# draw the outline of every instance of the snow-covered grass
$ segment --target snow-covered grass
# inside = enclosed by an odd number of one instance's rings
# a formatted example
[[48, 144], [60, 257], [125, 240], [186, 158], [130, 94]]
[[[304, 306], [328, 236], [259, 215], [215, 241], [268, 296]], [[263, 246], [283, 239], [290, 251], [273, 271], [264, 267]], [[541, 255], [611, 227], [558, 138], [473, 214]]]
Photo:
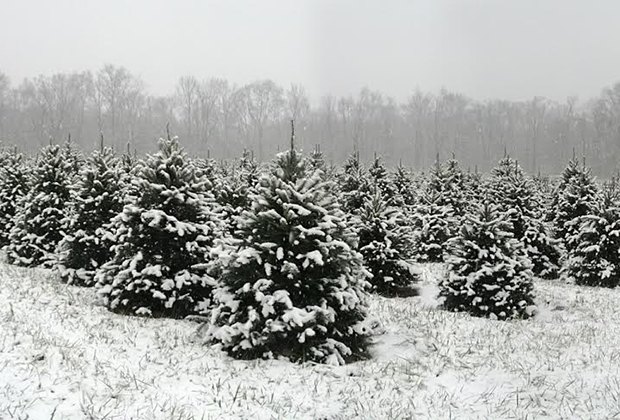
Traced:
[[620, 290], [583, 288], [556, 282], [535, 282], [541, 308], [536, 318], [526, 321], [500, 322], [445, 312], [437, 308], [435, 282], [443, 273], [441, 265], [424, 266], [422, 296], [412, 298], [372, 298], [372, 312], [383, 324], [386, 333], [375, 338], [374, 359], [339, 367], [317, 365], [298, 365], [283, 361], [237, 361], [202, 343], [198, 324], [187, 321], [138, 318], [111, 314], [98, 304], [93, 290], [63, 285], [47, 271], [21, 269], [0, 263], [0, 419], [95, 419], [326, 418], [606, 418], [620, 416]]

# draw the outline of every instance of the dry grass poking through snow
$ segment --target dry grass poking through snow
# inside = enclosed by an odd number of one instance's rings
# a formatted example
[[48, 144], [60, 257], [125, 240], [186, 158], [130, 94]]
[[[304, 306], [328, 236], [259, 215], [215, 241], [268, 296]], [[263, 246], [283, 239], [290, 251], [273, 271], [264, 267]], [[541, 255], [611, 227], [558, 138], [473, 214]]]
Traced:
[[536, 291], [543, 306], [536, 320], [505, 322], [477, 319], [436, 309], [433, 284], [441, 273], [441, 266], [425, 266], [426, 286], [422, 297], [403, 299], [373, 298], [372, 311], [383, 323], [387, 333], [378, 337], [373, 360], [337, 368], [314, 365], [301, 366], [282, 361], [236, 361], [202, 344], [193, 322], [145, 319], [117, 316], [96, 305], [94, 291], [62, 285], [46, 271], [21, 269], [0, 264], [0, 419], [101, 419], [318, 418], [597, 418], [620, 416], [620, 291], [574, 287], [556, 282], [536, 282]]

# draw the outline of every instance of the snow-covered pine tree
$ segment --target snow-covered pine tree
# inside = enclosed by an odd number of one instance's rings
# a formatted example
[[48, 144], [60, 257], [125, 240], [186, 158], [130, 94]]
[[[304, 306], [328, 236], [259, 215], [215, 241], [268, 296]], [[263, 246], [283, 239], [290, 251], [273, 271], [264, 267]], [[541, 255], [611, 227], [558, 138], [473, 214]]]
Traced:
[[615, 185], [607, 185], [602, 192], [602, 196], [590, 214], [579, 217], [579, 229], [569, 241], [574, 244], [568, 253], [565, 271], [569, 278], [574, 279], [575, 283], [581, 285], [608, 287], [612, 288], [620, 285], [620, 199]]
[[441, 165], [438, 158], [430, 173], [427, 188], [429, 190], [437, 192], [439, 196], [439, 204], [450, 206], [456, 218], [460, 218], [467, 213], [469, 203], [467, 202], [463, 172], [459, 166], [458, 161], [453, 157], [443, 165]]
[[250, 204], [250, 200], [249, 196], [254, 192], [258, 177], [259, 170], [258, 165], [246, 150], [238, 162], [233, 163], [226, 173], [217, 180], [216, 189], [216, 200], [221, 205], [222, 218], [227, 225], [227, 230], [232, 234], [237, 228], [236, 220], [241, 213], [249, 208]]
[[579, 230], [579, 225], [580, 217], [592, 213], [596, 204], [598, 192], [598, 188], [589, 168], [585, 167], [585, 161], [582, 165], [574, 157], [565, 169], [562, 175], [562, 179], [557, 189], [552, 202], [553, 218], [553, 224], [556, 238], [562, 240], [568, 252], [574, 246], [570, 243], [569, 238], [574, 236]]
[[68, 158], [66, 146], [62, 148], [58, 145], [50, 145], [41, 150], [31, 174], [29, 192], [17, 202], [17, 211], [14, 218], [14, 224], [9, 235], [9, 243], [7, 247], [7, 256], [9, 263], [30, 267], [38, 266], [50, 260], [53, 256], [59, 243], [64, 235], [62, 231], [62, 223], [67, 214], [71, 197], [70, 193], [75, 174], [76, 165], [74, 159]]
[[553, 239], [550, 230], [542, 220], [544, 216], [543, 205], [537, 201], [537, 195], [532, 182], [525, 174], [518, 163], [506, 155], [491, 172], [488, 188], [489, 196], [498, 207], [499, 211], [505, 214], [507, 220], [511, 225], [510, 231], [514, 238], [522, 242], [526, 253], [533, 265], [532, 269], [535, 275], [545, 278], [552, 278], [557, 276], [559, 269], [559, 262], [561, 254], [557, 241]]
[[378, 190], [373, 197], [365, 202], [359, 217], [359, 223], [356, 230], [359, 237], [359, 251], [364, 259], [364, 264], [372, 274], [371, 283], [372, 289], [378, 293], [389, 296], [410, 296], [418, 294], [413, 284], [419, 277], [410, 264], [406, 260], [411, 256], [413, 239], [410, 227], [406, 222], [405, 217], [399, 208], [388, 205]]
[[338, 186], [341, 194], [342, 209], [349, 214], [353, 214], [359, 211], [365, 199], [371, 196], [371, 187], [360, 161], [358, 152], [354, 152], [346, 161], [342, 172], [338, 178], [339, 182]]
[[220, 227], [208, 180], [198, 176], [198, 171], [180, 147], [177, 139], [160, 140], [158, 153], [149, 156], [137, 166], [130, 195], [121, 213], [114, 217], [106, 229], [113, 233], [113, 258], [101, 268], [96, 278], [101, 287], [99, 291], [110, 310], [121, 313], [179, 318], [200, 312], [209, 302], [214, 281], [206, 271], [207, 256], [215, 236], [219, 235]]
[[467, 210], [469, 212], [472, 208], [476, 208], [484, 199], [485, 193], [485, 188], [483, 178], [477, 167], [473, 172], [469, 170], [464, 175], [463, 181], [465, 194], [465, 199], [467, 203], [469, 203]]
[[432, 189], [428, 189], [419, 197], [418, 202], [414, 207], [411, 219], [414, 230], [414, 244], [413, 259], [419, 262], [442, 262], [444, 257], [444, 250], [446, 242], [453, 236], [457, 226], [457, 219], [454, 214], [453, 208], [445, 203], [444, 199], [440, 193]]
[[[392, 205], [399, 204], [394, 201], [397, 197], [397, 193], [392, 180], [381, 158], [376, 154], [372, 164], [368, 170], [368, 174], [370, 177], [372, 191], [379, 191], [385, 201]], [[372, 195], [371, 197], [365, 197], [365, 199], [372, 199]]]
[[357, 239], [353, 231], [344, 223], [345, 214], [340, 210], [336, 197], [330, 194], [329, 182], [323, 181], [319, 172], [308, 172], [299, 152], [290, 151], [279, 154], [271, 174], [262, 176], [256, 193], [251, 196], [253, 206], [239, 217], [239, 228], [229, 245], [222, 244], [215, 254], [222, 265], [221, 287], [214, 292], [216, 305], [211, 314], [212, 321], [208, 334], [212, 342], [220, 343], [223, 349], [236, 358], [252, 358], [286, 356], [292, 360], [342, 364], [364, 354], [370, 331], [366, 325], [368, 273], [363, 267], [361, 255], [355, 251]]
[[462, 174], [455, 159], [451, 159], [444, 168], [437, 159], [436, 163], [431, 170], [427, 184], [412, 211], [411, 219], [414, 227], [415, 246], [414, 259], [421, 262], [439, 262], [443, 261], [445, 242], [454, 235], [460, 220], [466, 212], [467, 207]]
[[66, 283], [84, 286], [94, 286], [94, 277], [98, 269], [112, 258], [111, 246], [113, 245], [103, 227], [109, 223], [123, 208], [123, 171], [111, 148], [104, 148], [103, 150], [93, 152], [81, 171], [79, 180], [75, 187], [74, 195], [69, 214], [64, 223], [67, 234], [59, 244], [59, 258], [56, 264], [61, 277]]
[[395, 205], [406, 206], [412, 206], [416, 203], [417, 191], [416, 186], [413, 181], [411, 173], [403, 166], [400, 163], [392, 175], [394, 190], [395, 188], [396, 196], [394, 203]]
[[3, 154], [2, 163], [0, 166], [0, 227], [0, 249], [9, 244], [9, 234], [14, 225], [14, 218], [18, 210], [17, 205], [26, 194], [29, 188], [29, 167], [22, 154], [13, 149], [7, 148]]
[[324, 174], [327, 168], [325, 161], [324, 155], [320, 148], [320, 145], [317, 144], [312, 152], [309, 157], [308, 162], [309, 168], [314, 171], [319, 170], [323, 171]]
[[440, 283], [440, 296], [444, 298], [443, 306], [450, 311], [463, 311], [475, 316], [488, 317], [496, 319], [526, 318], [531, 314], [530, 307], [534, 301], [532, 279], [529, 260], [523, 250], [523, 245], [517, 240], [513, 238], [510, 232], [510, 224], [494, 205], [484, 203], [476, 214], [468, 215], [457, 236], [449, 241], [449, 276]]

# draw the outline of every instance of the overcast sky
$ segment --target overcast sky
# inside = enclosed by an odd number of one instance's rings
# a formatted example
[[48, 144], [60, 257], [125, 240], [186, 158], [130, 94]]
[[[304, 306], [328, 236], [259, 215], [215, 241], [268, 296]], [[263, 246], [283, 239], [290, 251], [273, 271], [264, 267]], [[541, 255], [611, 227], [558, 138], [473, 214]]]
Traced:
[[218, 76], [240, 84], [267, 77], [286, 87], [291, 82], [304, 84], [314, 99], [326, 93], [341, 95], [353, 93], [366, 86], [402, 99], [417, 87], [432, 92], [443, 86], [478, 99], [497, 98], [518, 100], [540, 95], [561, 101], [573, 94], [584, 100], [598, 94], [602, 88], [620, 80], [620, 0], [375, 0], [284, 0], [280, 1], [128, 0], [0, 0], [0, 68], [15, 84], [25, 77], [86, 69], [95, 70], [107, 63], [124, 66], [142, 78], [151, 92], [158, 94], [171, 93], [179, 76], [189, 74], [202, 78]]

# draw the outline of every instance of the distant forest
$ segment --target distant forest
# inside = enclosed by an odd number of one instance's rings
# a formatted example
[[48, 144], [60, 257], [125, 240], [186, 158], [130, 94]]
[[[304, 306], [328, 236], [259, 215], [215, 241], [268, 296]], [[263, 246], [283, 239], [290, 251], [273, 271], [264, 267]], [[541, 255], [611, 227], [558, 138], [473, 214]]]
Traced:
[[328, 162], [339, 164], [355, 150], [359, 151], [362, 161], [370, 161], [376, 152], [390, 165], [400, 164], [424, 171], [439, 157], [443, 160], [454, 155], [464, 168], [488, 170], [507, 152], [531, 173], [558, 174], [573, 155], [584, 156], [596, 175], [606, 177], [618, 172], [620, 152], [620, 83], [602, 90], [600, 95], [583, 102], [571, 97], [561, 104], [539, 96], [523, 102], [500, 100], [479, 101], [445, 89], [432, 93], [414, 90], [402, 104], [379, 92], [364, 88], [355, 96], [310, 98], [302, 85], [283, 87], [269, 80], [262, 80], [240, 86], [226, 80], [214, 78], [202, 80], [192, 76], [184, 76], [178, 80], [175, 91], [168, 96], [153, 96], [147, 92], [144, 82], [123, 67], [107, 65], [96, 72], [63, 73], [23, 80], [20, 84], [13, 83], [0, 71], [0, 141], [5, 145], [16, 145], [25, 152], [36, 152], [42, 145], [66, 140], [68, 136], [85, 150], [97, 148], [102, 134], [105, 142], [120, 151], [130, 150], [141, 154], [155, 152], [157, 139], [162, 136], [168, 123], [172, 133], [179, 136], [184, 147], [192, 155], [224, 159], [239, 156], [244, 149], [252, 151], [257, 159], [269, 160], [276, 151], [287, 147], [291, 120], [295, 120], [297, 145], [308, 152], [319, 145]]

